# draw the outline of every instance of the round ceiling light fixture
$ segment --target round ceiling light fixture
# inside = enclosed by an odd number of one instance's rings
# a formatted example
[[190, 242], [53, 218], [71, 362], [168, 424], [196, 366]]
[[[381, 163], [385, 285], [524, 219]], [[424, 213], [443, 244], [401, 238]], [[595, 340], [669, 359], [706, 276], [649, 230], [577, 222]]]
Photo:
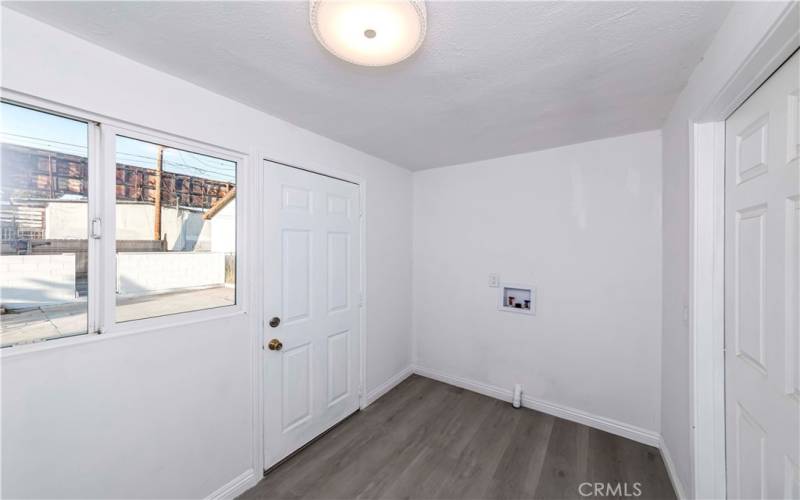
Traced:
[[423, 0], [310, 0], [310, 20], [313, 31], [319, 42], [329, 51], [345, 61], [364, 66], [385, 66], [397, 63], [411, 56], [419, 47], [424, 39], [426, 31], [426, 10]]

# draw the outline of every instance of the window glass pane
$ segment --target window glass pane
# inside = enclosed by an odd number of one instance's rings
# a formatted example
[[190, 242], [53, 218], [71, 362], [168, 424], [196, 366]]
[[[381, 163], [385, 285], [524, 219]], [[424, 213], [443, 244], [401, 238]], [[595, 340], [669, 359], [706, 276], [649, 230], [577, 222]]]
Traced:
[[231, 305], [235, 303], [236, 199], [236, 162], [124, 137], [118, 136], [116, 142], [116, 260], [117, 274], [116, 319], [120, 322]]
[[3, 346], [87, 333], [88, 256], [87, 235], [88, 224], [87, 187], [88, 124], [82, 122], [2, 102], [0, 109], [0, 224], [2, 228], [2, 249], [0, 253], [0, 336]]

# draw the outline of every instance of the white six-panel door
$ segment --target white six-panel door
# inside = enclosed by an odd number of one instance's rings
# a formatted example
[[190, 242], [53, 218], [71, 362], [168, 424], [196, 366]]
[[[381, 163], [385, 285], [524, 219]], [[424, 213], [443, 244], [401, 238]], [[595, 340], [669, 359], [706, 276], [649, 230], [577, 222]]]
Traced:
[[725, 297], [727, 490], [730, 498], [800, 498], [800, 314], [800, 180], [798, 176], [800, 151], [800, 56], [796, 54], [726, 121]]
[[[271, 466], [358, 409], [360, 377], [359, 339], [360, 303], [360, 221], [359, 188], [355, 184], [271, 162], [265, 162], [265, 218], [264, 223], [265, 265], [264, 386], [264, 431], [265, 467]], [[273, 338], [282, 344], [279, 350], [271, 350], [268, 345]], [[269, 324], [273, 317], [281, 322], [274, 327]]]

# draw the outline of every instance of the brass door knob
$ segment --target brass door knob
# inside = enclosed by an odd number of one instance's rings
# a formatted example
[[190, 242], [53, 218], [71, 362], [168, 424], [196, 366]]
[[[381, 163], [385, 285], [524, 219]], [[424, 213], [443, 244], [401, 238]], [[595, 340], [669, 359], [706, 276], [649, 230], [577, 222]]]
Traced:
[[271, 339], [268, 343], [268, 347], [269, 349], [274, 351], [278, 351], [282, 349], [283, 345], [281, 341], [277, 339]]

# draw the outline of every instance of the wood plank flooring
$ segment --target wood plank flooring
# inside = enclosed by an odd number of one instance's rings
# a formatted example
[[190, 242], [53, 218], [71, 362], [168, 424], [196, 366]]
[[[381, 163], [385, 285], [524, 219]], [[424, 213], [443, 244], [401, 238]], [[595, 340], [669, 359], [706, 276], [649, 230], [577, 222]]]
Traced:
[[[507, 403], [419, 376], [413, 375], [366, 409], [357, 413], [273, 470], [253, 488], [243, 494], [242, 499], [518, 499], [633, 498], [638, 490], [642, 499], [675, 499], [674, 493], [658, 450], [596, 429], [528, 409], [514, 409]], [[580, 496], [579, 487], [584, 482], [609, 484], [596, 496], [593, 485], [582, 486], [583, 493], [592, 493], [586, 497]]]

